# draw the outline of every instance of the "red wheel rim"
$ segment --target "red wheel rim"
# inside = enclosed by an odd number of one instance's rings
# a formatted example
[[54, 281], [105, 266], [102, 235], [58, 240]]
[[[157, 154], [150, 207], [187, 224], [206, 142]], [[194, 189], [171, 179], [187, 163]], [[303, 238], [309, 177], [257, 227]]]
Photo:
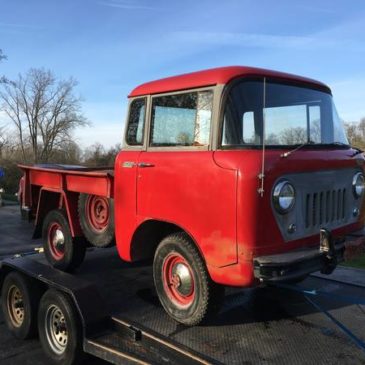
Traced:
[[164, 260], [162, 269], [164, 289], [170, 300], [176, 305], [180, 307], [188, 307], [193, 303], [195, 296], [195, 285], [191, 267], [184, 257], [175, 252], [168, 255]]
[[64, 234], [62, 228], [60, 224], [56, 222], [54, 222], [49, 226], [48, 233], [48, 245], [50, 249], [50, 251], [54, 259], [59, 260], [60, 260], [64, 257], [65, 253], [65, 239]]
[[86, 213], [88, 221], [91, 227], [95, 232], [100, 233], [106, 230], [109, 224], [110, 214], [109, 202], [107, 198], [99, 196], [93, 195], [89, 195], [86, 202]]

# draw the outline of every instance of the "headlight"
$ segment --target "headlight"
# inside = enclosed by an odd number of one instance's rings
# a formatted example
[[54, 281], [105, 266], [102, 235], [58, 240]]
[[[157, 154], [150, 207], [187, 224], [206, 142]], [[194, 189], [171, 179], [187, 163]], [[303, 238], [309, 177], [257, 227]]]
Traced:
[[275, 207], [278, 212], [283, 214], [288, 212], [294, 205], [295, 201], [295, 190], [292, 184], [285, 180], [278, 183], [277, 184], [274, 189], [273, 194], [273, 202]]
[[352, 183], [353, 191], [355, 198], [358, 198], [362, 196], [364, 192], [365, 188], [365, 184], [364, 175], [360, 172], [359, 172], [354, 175]]

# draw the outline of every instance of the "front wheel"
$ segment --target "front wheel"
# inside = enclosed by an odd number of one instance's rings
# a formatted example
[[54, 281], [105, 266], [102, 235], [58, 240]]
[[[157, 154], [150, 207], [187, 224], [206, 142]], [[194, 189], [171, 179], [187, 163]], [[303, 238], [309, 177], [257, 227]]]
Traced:
[[80, 364], [84, 358], [84, 354], [82, 350], [82, 329], [79, 317], [75, 307], [67, 295], [54, 289], [49, 289], [43, 296], [40, 303], [38, 315], [38, 328], [40, 341], [43, 349], [48, 358], [55, 364], [60, 365], [73, 365]]
[[186, 234], [182, 233], [177, 233], [168, 236], [161, 241], [156, 251], [154, 259], [153, 268], [155, 285], [158, 296], [163, 307], [170, 316], [177, 321], [186, 325], [197, 325], [210, 315], [217, 312], [222, 304], [224, 296], [224, 287], [216, 284], [211, 280], [208, 273], [204, 262], [195, 246]]
[[52, 210], [47, 215], [43, 224], [43, 244], [44, 252], [48, 262], [54, 267], [63, 271], [71, 271], [80, 266], [84, 259], [86, 251], [86, 244], [81, 238], [77, 239], [72, 237], [67, 218], [63, 210]]

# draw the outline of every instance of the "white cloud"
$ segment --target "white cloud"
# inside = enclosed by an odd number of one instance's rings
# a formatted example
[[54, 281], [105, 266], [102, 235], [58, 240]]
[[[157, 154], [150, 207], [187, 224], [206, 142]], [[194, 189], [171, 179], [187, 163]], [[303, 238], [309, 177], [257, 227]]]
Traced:
[[189, 31], [179, 31], [173, 33], [172, 37], [177, 41], [196, 44], [216, 46], [218, 45], [242, 47], [276, 48], [281, 49], [285, 48], [290, 49], [299, 49], [312, 51], [318, 49], [322, 51], [325, 49], [341, 49], [344, 47], [357, 49], [365, 46], [364, 40], [343, 39], [335, 38], [326, 32], [305, 36], [283, 35], [230, 32], [211, 32]]
[[106, 0], [98, 2], [98, 4], [109, 7], [118, 8], [128, 10], [148, 10], [155, 9], [154, 7], [148, 6], [138, 2], [129, 0]]
[[95, 143], [100, 143], [106, 148], [111, 147], [119, 143], [122, 143], [122, 139], [124, 128], [124, 123], [113, 123], [106, 121], [104, 122], [99, 122], [89, 127], [78, 128], [74, 133], [75, 139], [78, 144], [82, 149], [92, 145]]

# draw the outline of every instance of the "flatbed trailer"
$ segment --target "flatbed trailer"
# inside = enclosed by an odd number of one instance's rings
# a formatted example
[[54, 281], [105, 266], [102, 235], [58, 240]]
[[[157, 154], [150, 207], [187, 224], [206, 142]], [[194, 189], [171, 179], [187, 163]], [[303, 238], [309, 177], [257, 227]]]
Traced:
[[[10, 271], [16, 271], [40, 284], [43, 292], [51, 288], [65, 294], [71, 299], [75, 310], [81, 321], [83, 351], [114, 364], [294, 364], [365, 364], [365, 352], [361, 345], [365, 343], [365, 314], [363, 305], [348, 303], [338, 299], [344, 297], [358, 298], [360, 304], [365, 302], [364, 287], [311, 276], [300, 285], [287, 288], [277, 288], [233, 289], [227, 294], [223, 308], [218, 316], [201, 326], [189, 327], [177, 323], [165, 313], [158, 301], [151, 278], [151, 265], [147, 263], [133, 264], [121, 263], [113, 248], [102, 250], [96, 249], [89, 253], [88, 258], [76, 276], [50, 268], [42, 254], [3, 260], [1, 268], [2, 281]], [[343, 331], [306, 298], [304, 288], [309, 288], [325, 294], [311, 299], [318, 306], [338, 319], [358, 341], [352, 342]]]

